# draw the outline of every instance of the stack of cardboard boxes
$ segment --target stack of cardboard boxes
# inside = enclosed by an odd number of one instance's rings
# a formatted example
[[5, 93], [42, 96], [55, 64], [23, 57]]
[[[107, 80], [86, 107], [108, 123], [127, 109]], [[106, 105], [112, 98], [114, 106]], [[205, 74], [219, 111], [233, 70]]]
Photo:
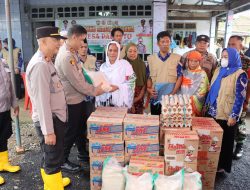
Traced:
[[[222, 141], [223, 131], [219, 125], [212, 118], [192, 118], [192, 124], [180, 127], [173, 127], [165, 124], [161, 117], [160, 122], [158, 116], [126, 114], [128, 109], [120, 108], [99, 108], [88, 118], [88, 130], [90, 161], [91, 190], [100, 190], [102, 185], [101, 176], [104, 160], [109, 156], [115, 157], [122, 165], [129, 163], [128, 172], [135, 175], [140, 175], [147, 172], [171, 175], [183, 168], [188, 172], [199, 171], [202, 175], [203, 189], [208, 190], [213, 190]], [[163, 148], [163, 153], [164, 157], [159, 156], [159, 141]], [[160, 127], [160, 136], [159, 133], [159, 125]]]
[[219, 124], [217, 124], [215, 120], [211, 118], [200, 118], [196, 117], [198, 118], [193, 118], [193, 130], [197, 132], [199, 136], [199, 141], [198, 162], [198, 172], [202, 174], [203, 189], [206, 190], [213, 190], [215, 181], [216, 173], [217, 170], [220, 153], [222, 143], [223, 131]]
[[132, 173], [138, 173], [141, 167], [146, 166], [147, 170], [151, 170], [156, 172], [160, 171], [164, 171], [163, 162], [163, 158], [153, 158], [151, 162], [147, 163], [148, 155], [149, 156], [159, 156], [159, 116], [147, 116], [143, 115], [127, 114], [127, 108], [98, 107], [96, 111], [92, 113], [87, 122], [88, 126], [89, 149], [90, 159], [90, 176], [91, 190], [100, 190], [102, 185], [102, 175], [103, 163], [106, 158], [110, 156], [114, 157], [123, 165], [128, 163], [131, 156], [143, 155], [147, 157], [143, 159], [141, 158], [142, 161], [139, 166], [135, 156], [131, 165], [133, 169]]
[[159, 117], [157, 116], [138, 115], [132, 114], [127, 114], [124, 120], [124, 129], [125, 151], [125, 163], [127, 164], [129, 161], [131, 156], [141, 155], [154, 156], [158, 156], [159, 154]]
[[160, 154], [165, 156], [165, 175], [172, 175], [176, 172], [185, 167], [186, 172], [192, 172], [197, 171], [197, 162], [198, 152], [199, 138], [196, 132], [191, 131], [192, 121], [192, 108], [189, 97], [185, 95], [179, 95], [171, 96], [165, 95], [162, 100], [162, 114], [160, 117]]
[[90, 161], [90, 178], [91, 190], [100, 190], [102, 185], [102, 178], [101, 174], [102, 174], [103, 163], [105, 159], [109, 156], [115, 157], [123, 166], [124, 164], [124, 152], [123, 129], [123, 121], [125, 116], [127, 112], [127, 109], [121, 108], [109, 108], [99, 107], [96, 111], [92, 113], [87, 122], [88, 126], [89, 149]]
[[214, 189], [215, 179], [217, 170], [221, 147], [222, 143], [223, 131], [219, 124], [212, 118], [194, 117], [192, 120], [192, 131], [188, 128], [171, 128], [160, 125], [160, 144], [164, 145], [165, 165], [165, 175], [171, 175], [175, 172], [184, 167], [186, 170], [191, 172], [195, 170], [202, 174], [202, 181], [204, 190], [210, 190]]

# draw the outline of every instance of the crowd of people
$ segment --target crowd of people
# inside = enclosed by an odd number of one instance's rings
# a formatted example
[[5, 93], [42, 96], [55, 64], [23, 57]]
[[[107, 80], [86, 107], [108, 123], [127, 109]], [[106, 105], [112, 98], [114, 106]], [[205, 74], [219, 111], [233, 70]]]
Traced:
[[[163, 95], [172, 94], [186, 94], [190, 96], [194, 116], [214, 118], [224, 131], [222, 146], [218, 168], [218, 173], [231, 172], [233, 158], [239, 159], [243, 153], [243, 144], [246, 137], [245, 121], [250, 93], [250, 85], [248, 85], [248, 75], [250, 60], [242, 51], [243, 47], [242, 43], [243, 38], [239, 36], [231, 36], [228, 43], [228, 47], [223, 49], [219, 62], [213, 54], [208, 52], [210, 40], [208, 36], [204, 35], [197, 36], [195, 44], [196, 48], [182, 55], [171, 53], [171, 34], [167, 31], [162, 31], [157, 36], [157, 44], [160, 52], [147, 56], [147, 65], [140, 57], [137, 44], [131, 43], [122, 46], [122, 40], [124, 33], [121, 28], [115, 28], [111, 31], [112, 41], [105, 47], [105, 62], [98, 68], [95, 57], [89, 54], [86, 29], [74, 23], [63, 36], [59, 34], [57, 27], [45, 27], [37, 28], [36, 35], [39, 47], [27, 66], [26, 75], [27, 90], [33, 106], [32, 119], [39, 138], [42, 152], [41, 173], [45, 188], [52, 190], [61, 190], [70, 183], [70, 179], [62, 177], [61, 170], [72, 173], [81, 171], [80, 165], [70, 162], [69, 157], [72, 146], [76, 145], [78, 152], [77, 159], [81, 162], [89, 163], [88, 148], [88, 141], [86, 136], [87, 124], [87, 119], [97, 106], [104, 106], [127, 107], [130, 113], [142, 115], [149, 104], [151, 115], [161, 115], [161, 99]], [[8, 161], [8, 150], [7, 146], [8, 140], [12, 133], [10, 108], [14, 108], [14, 112], [17, 116], [19, 111], [10, 77], [10, 71], [8, 67], [7, 48], [3, 51], [3, 59], [0, 59], [0, 81], [5, 81], [0, 83], [1, 88], [6, 90], [0, 92], [0, 171], [16, 172], [20, 170], [20, 166], [11, 166]], [[99, 71], [103, 73], [111, 85], [108, 92], [103, 89], [101, 84], [95, 87], [87, 75], [87, 71]], [[15, 74], [20, 74], [21, 61], [19, 48], [14, 52]], [[234, 141], [238, 142], [234, 153]], [[4, 183], [4, 179], [0, 177], [0, 184]]]

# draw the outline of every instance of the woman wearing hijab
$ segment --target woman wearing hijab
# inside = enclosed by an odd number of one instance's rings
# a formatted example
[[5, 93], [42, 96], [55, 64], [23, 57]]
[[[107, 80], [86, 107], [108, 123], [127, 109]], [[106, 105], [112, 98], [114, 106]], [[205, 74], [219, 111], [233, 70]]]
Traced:
[[108, 93], [106, 93], [100, 96], [96, 97], [96, 102], [97, 106], [107, 106], [124, 107], [131, 108], [133, 104], [134, 94], [135, 83], [136, 77], [134, 73], [133, 69], [129, 62], [123, 59], [119, 60], [120, 52], [120, 46], [117, 42], [113, 41], [108, 44], [106, 52], [106, 62], [101, 65], [100, 70], [100, 71], [104, 73], [108, 80], [112, 85], [112, 91]]
[[181, 88], [180, 93], [189, 95], [191, 99], [193, 114], [193, 116], [201, 116], [201, 113], [203, 105], [204, 104], [206, 95], [208, 91], [209, 85], [209, 81], [205, 71], [201, 69], [200, 64], [201, 58], [202, 60], [202, 55], [197, 51], [191, 51], [188, 55], [187, 57], [188, 61], [188, 67], [183, 73], [183, 79]]
[[247, 74], [242, 70], [242, 66], [239, 54], [236, 49], [232, 48], [227, 48], [222, 51], [221, 67], [216, 70], [212, 79], [211, 84], [211, 88], [206, 101], [207, 112], [209, 116], [213, 117], [216, 121], [222, 128], [224, 132], [223, 135], [222, 145], [218, 167], [218, 172], [222, 173], [226, 172], [230, 173], [231, 171], [233, 153], [234, 139], [235, 131], [237, 127], [237, 122], [241, 114], [243, 105], [246, 95], [247, 78]]
[[130, 111], [131, 113], [136, 114], [143, 114], [143, 110], [144, 98], [146, 87], [146, 68], [145, 64], [142, 60], [138, 54], [137, 44], [131, 43], [126, 46], [126, 55], [125, 59], [131, 64], [136, 76], [136, 82], [134, 100], [133, 105]]

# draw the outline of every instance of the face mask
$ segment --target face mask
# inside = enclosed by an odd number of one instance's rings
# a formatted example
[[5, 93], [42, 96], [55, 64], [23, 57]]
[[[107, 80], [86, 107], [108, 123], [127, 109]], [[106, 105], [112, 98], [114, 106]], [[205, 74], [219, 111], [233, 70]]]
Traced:
[[228, 67], [228, 59], [224, 58], [222, 58], [221, 61], [221, 67], [225, 67], [223, 68]]

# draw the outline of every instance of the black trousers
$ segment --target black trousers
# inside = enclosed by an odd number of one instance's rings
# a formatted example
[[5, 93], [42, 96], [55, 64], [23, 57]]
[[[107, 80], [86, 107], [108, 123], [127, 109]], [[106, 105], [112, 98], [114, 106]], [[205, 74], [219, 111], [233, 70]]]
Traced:
[[151, 111], [151, 115], [160, 115], [161, 113], [161, 106], [162, 108], [161, 104], [157, 104], [155, 105], [151, 103], [150, 106]]
[[223, 135], [222, 145], [221, 150], [218, 167], [219, 169], [223, 169], [227, 172], [230, 173], [231, 171], [233, 155], [233, 151], [234, 143], [235, 133], [237, 129], [237, 124], [233, 126], [228, 126], [226, 120], [216, 120], [216, 121], [222, 128], [224, 132]]
[[11, 137], [12, 133], [12, 124], [11, 113], [9, 109], [8, 111], [2, 112], [0, 114], [0, 152], [3, 152], [8, 150], [7, 146], [8, 142], [8, 139]]
[[88, 142], [87, 135], [87, 121], [92, 112], [96, 111], [95, 110], [95, 100], [91, 100], [93, 101], [84, 101], [83, 104], [83, 122], [81, 125], [81, 127], [79, 135], [75, 142], [78, 150], [79, 156], [83, 157], [81, 158], [87, 161], [89, 160]]
[[42, 135], [41, 127], [39, 122], [34, 123], [34, 124], [36, 128], [37, 134], [39, 138], [42, 155], [41, 168], [43, 168], [44, 169], [46, 174], [53, 174], [57, 173], [61, 171], [61, 166], [63, 163], [63, 156], [64, 136], [64, 132], [66, 127], [66, 123], [61, 121], [61, 120], [56, 117], [53, 118], [54, 132], [56, 136], [56, 144], [54, 145], [49, 145], [45, 144], [45, 141], [43, 133]]
[[15, 74], [16, 89], [15, 93], [16, 91], [16, 97], [19, 99], [23, 98], [22, 97], [21, 85], [22, 79], [20, 74]]
[[79, 137], [82, 132], [82, 126], [84, 122], [84, 116], [83, 118], [84, 112], [84, 101], [80, 103], [72, 105], [68, 105], [68, 123], [65, 131], [64, 148], [64, 162], [68, 159], [71, 149], [73, 145]]

